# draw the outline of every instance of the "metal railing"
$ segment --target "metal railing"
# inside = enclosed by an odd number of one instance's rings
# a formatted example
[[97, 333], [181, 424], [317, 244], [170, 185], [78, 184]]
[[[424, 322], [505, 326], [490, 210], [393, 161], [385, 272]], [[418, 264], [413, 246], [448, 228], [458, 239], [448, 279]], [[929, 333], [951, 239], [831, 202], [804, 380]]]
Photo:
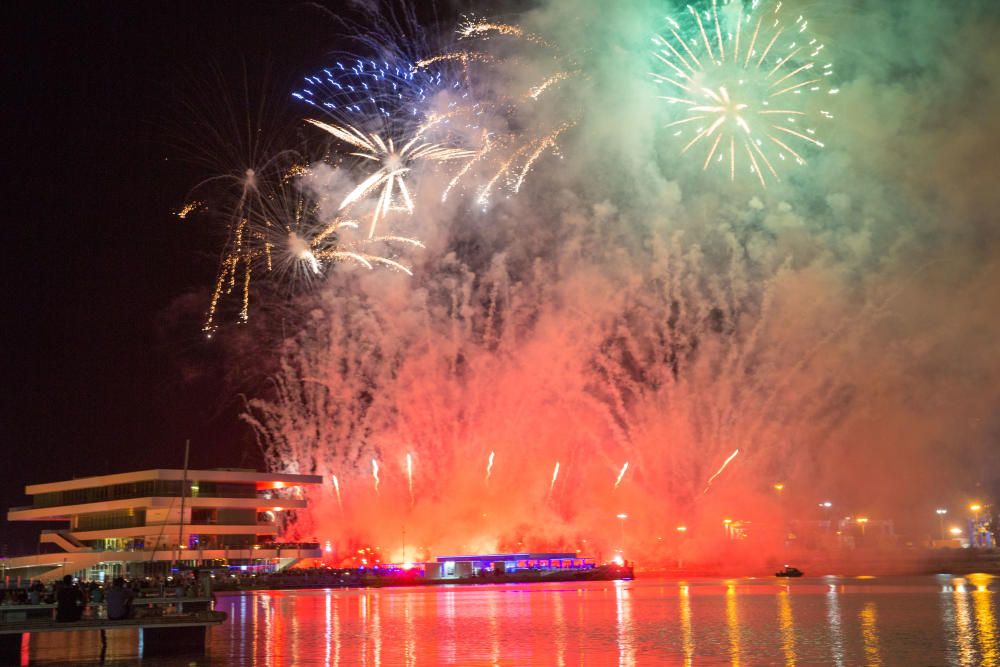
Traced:
[[[213, 610], [213, 597], [166, 596], [148, 597], [135, 596], [131, 603], [131, 612], [128, 618], [135, 619], [182, 615]], [[16, 604], [0, 605], [0, 624], [19, 623], [34, 619], [53, 619], [57, 607], [56, 603], [41, 603], [39, 604]], [[82, 620], [91, 619], [107, 619], [107, 604], [103, 601], [99, 603], [89, 603], [85, 606]]]

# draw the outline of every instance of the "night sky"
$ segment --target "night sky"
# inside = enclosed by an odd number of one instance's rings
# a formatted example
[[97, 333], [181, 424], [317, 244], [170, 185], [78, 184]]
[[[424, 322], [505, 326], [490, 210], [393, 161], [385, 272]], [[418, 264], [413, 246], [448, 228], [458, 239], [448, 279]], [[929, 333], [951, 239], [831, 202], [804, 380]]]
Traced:
[[182, 221], [174, 216], [192, 185], [205, 175], [177, 147], [186, 119], [182, 101], [197, 103], [190, 91], [209, 88], [216, 70], [239, 81], [245, 63], [253, 91], [258, 73], [269, 68], [273, 85], [320, 64], [335, 34], [328, 17], [314, 7], [298, 4], [264, 3], [89, 2], [80, 4], [5, 2], [7, 92], [2, 129], [7, 156], [4, 200], [4, 362], [3, 434], [7, 459], [0, 494], [0, 541], [12, 554], [32, 549], [38, 527], [6, 523], [6, 507], [25, 504], [24, 485], [141, 468], [181, 466], [185, 438], [192, 439], [192, 467], [262, 465], [251, 432], [237, 421], [238, 400], [221, 372], [219, 345], [205, 341], [200, 330], [202, 313], [216, 269], [217, 233], [205, 221]]

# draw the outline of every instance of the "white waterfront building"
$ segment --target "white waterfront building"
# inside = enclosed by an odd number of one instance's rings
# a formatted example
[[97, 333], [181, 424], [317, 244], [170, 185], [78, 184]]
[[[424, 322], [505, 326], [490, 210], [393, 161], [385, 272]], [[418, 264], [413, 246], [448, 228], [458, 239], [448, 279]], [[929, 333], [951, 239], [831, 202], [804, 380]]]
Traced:
[[8, 587], [34, 579], [49, 581], [70, 574], [94, 580], [121, 575], [136, 577], [165, 574], [172, 568], [230, 568], [259, 571], [279, 571], [302, 559], [322, 556], [318, 543], [280, 543], [277, 537], [281, 512], [305, 509], [303, 486], [322, 483], [319, 476], [257, 472], [250, 470], [228, 469], [206, 470], [153, 469], [26, 486], [25, 493], [33, 498], [33, 505], [9, 509], [8, 521], [62, 522], [64, 527], [42, 531], [37, 555], [0, 559], [0, 569]]

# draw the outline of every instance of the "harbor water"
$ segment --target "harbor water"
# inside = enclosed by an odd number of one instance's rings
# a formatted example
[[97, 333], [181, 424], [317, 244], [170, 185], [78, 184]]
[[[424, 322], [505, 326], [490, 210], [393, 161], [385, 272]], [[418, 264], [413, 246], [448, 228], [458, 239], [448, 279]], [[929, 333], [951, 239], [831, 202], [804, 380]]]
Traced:
[[[915, 665], [1000, 666], [999, 579], [986, 575], [917, 577], [806, 577], [799, 579], [638, 579], [634, 581], [281, 591], [219, 594], [216, 608], [230, 614], [227, 623], [210, 630], [207, 655], [164, 660], [140, 660], [136, 632], [110, 633], [105, 664], [180, 665], [328, 666], [435, 665]], [[51, 633], [31, 638], [28, 656], [33, 664], [79, 664], [100, 659], [100, 642], [96, 633]]]

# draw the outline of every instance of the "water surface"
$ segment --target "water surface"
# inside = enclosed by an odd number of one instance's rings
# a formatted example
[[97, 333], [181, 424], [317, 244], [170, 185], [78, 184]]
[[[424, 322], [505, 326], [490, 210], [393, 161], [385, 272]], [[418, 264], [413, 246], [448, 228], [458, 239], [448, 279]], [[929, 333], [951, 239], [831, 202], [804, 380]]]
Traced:
[[[269, 592], [218, 595], [217, 608], [231, 615], [226, 624], [210, 631], [208, 656], [140, 662], [144, 665], [250, 665], [268, 667], [311, 665], [664, 665], [946, 665], [1000, 667], [997, 599], [1000, 580], [987, 575], [941, 576], [931, 577], [649, 580], [550, 584], [524, 584]], [[54, 633], [32, 639], [32, 662], [75, 664], [99, 657], [96, 633]], [[109, 636], [109, 664], [138, 664], [136, 633], [124, 632]]]

